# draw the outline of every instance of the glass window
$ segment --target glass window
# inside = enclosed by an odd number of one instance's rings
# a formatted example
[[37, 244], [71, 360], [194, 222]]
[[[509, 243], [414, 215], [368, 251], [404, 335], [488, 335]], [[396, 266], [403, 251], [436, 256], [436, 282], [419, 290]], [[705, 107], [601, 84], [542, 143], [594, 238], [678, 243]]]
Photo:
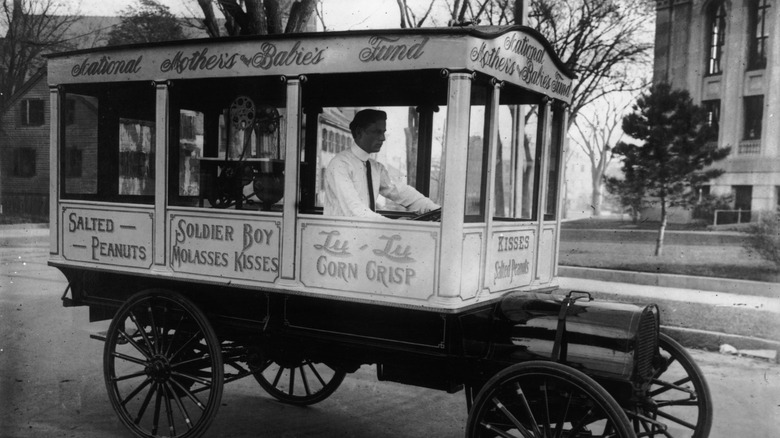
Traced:
[[744, 134], [743, 138], [746, 140], [756, 140], [761, 139], [762, 131], [763, 109], [763, 96], [750, 96], [744, 98]]
[[702, 101], [702, 107], [705, 112], [705, 123], [709, 126], [713, 128], [715, 133], [716, 137], [719, 129], [720, 105], [720, 100], [709, 100], [705, 101]]
[[80, 178], [82, 175], [82, 163], [83, 157], [82, 150], [75, 147], [68, 147], [65, 151], [65, 165], [64, 170], [66, 178]]
[[40, 99], [22, 99], [20, 108], [21, 118], [21, 126], [40, 126], [44, 124], [44, 101]]
[[561, 135], [559, 130], [554, 128], [563, 125], [564, 110], [558, 105], [551, 106], [553, 112], [551, 120], [552, 126], [550, 140], [550, 146], [548, 149], [548, 167], [547, 171], [548, 175], [547, 184], [547, 196], [545, 204], [545, 220], [552, 220], [556, 218], [558, 207], [557, 201], [561, 153], [563, 144]]
[[495, 219], [519, 219], [530, 220], [535, 218], [536, 214], [534, 201], [537, 181], [534, 177], [536, 164], [537, 150], [537, 107], [532, 105], [501, 104], [499, 108], [498, 117], [498, 149], [495, 176], [495, 204], [494, 215]]
[[726, 22], [726, 12], [723, 0], [713, 2], [709, 9], [708, 16], [709, 35], [708, 42], [708, 57], [707, 74], [713, 75], [722, 73], [722, 67], [723, 51], [725, 42]]
[[488, 154], [486, 126], [486, 107], [490, 90], [486, 86], [479, 84], [472, 84], [472, 98], [469, 123], [469, 130], [467, 163], [465, 213], [466, 221], [483, 221], [486, 197], [484, 196], [486, 183], [485, 179]]
[[283, 84], [270, 78], [253, 78], [249, 79], [220, 79], [179, 81], [171, 89], [171, 123], [170, 144], [179, 146], [169, 151], [173, 171], [170, 176], [170, 205], [229, 209], [280, 210], [284, 189], [284, 159], [286, 119]]
[[752, 70], [755, 69], [762, 69], [766, 68], [769, 37], [769, 27], [767, 24], [768, 11], [770, 6], [767, 0], [757, 0], [750, 3], [750, 21], [749, 34], [750, 42], [748, 62], [748, 68]]
[[64, 199], [84, 199], [113, 202], [152, 204], [154, 199], [155, 154], [155, 89], [147, 82], [82, 85], [67, 87], [63, 109], [63, 118], [66, 122], [60, 164]]

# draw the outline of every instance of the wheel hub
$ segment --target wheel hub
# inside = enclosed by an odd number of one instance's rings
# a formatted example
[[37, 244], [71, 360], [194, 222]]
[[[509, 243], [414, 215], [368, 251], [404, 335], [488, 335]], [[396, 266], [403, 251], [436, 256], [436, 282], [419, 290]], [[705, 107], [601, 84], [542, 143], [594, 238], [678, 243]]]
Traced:
[[164, 357], [159, 356], [155, 356], [148, 364], [145, 369], [146, 374], [157, 382], [159, 383], [164, 382], [169, 379], [170, 375], [171, 368], [168, 360]]

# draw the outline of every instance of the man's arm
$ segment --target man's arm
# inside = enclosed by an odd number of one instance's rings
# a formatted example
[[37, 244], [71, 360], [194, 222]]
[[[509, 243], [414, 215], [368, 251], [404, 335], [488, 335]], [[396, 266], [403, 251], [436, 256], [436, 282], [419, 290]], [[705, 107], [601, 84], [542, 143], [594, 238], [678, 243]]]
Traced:
[[396, 183], [392, 181], [385, 167], [380, 162], [380, 185], [379, 190], [380, 194], [413, 212], [424, 213], [440, 208], [440, 206], [423, 195], [411, 186], [401, 183]]

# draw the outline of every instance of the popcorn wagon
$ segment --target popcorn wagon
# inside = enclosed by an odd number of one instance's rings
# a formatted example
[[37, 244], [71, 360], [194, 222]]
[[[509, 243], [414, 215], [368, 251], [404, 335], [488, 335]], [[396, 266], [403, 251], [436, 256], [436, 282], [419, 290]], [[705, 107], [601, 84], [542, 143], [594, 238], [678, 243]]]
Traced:
[[[465, 394], [466, 437], [708, 437], [713, 413], [708, 387], [697, 365], [678, 343], [661, 333], [657, 306], [594, 301], [587, 293], [560, 290], [556, 278], [561, 219], [564, 154], [573, 77], [540, 34], [527, 27], [479, 27], [316, 33], [180, 41], [60, 53], [48, 57], [51, 107], [51, 261], [69, 279], [63, 306], [88, 306], [90, 321], [111, 321], [106, 332], [95, 336], [105, 341], [103, 371], [108, 398], [120, 421], [137, 437], [197, 437], [206, 433], [219, 408], [224, 384], [249, 376], [280, 402], [307, 406], [329, 397], [348, 374], [365, 365], [376, 365], [377, 379]], [[387, 113], [386, 142], [376, 157], [392, 178], [419, 191], [442, 208], [418, 216], [387, 198], [376, 199], [380, 220], [323, 215], [324, 172], [335, 155], [353, 145], [348, 124], [356, 112], [369, 107]]]

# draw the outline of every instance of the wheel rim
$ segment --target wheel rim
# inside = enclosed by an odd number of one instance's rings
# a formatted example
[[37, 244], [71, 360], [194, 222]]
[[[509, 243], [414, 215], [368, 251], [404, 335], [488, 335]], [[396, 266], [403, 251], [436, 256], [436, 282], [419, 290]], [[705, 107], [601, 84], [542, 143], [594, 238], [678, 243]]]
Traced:
[[219, 344], [213, 330], [202, 312], [193, 304], [177, 294], [154, 292], [139, 294], [129, 299], [118, 311], [110, 325], [104, 351], [104, 376], [111, 404], [123, 424], [138, 437], [164, 436], [188, 438], [201, 436], [213, 419], [220, 404], [223, 385], [223, 368]]
[[272, 396], [283, 402], [296, 405], [310, 405], [322, 401], [332, 394], [339, 386], [345, 377], [346, 373], [331, 367], [323, 363], [316, 363], [310, 360], [287, 361], [281, 364], [269, 359], [255, 361], [250, 365], [257, 370], [254, 375], [259, 384]]
[[480, 392], [470, 412], [467, 427], [467, 438], [504, 437], [545, 438], [562, 437], [610, 437], [631, 438], [635, 436], [631, 430], [627, 418], [613, 398], [593, 380], [578, 371], [556, 363], [523, 363], [504, 370], [489, 381]]
[[629, 412], [629, 416], [633, 417], [634, 428], [639, 437], [705, 438], [709, 435], [712, 419], [712, 403], [708, 386], [699, 367], [681, 345], [665, 334], [660, 334], [659, 339], [659, 347], [662, 364], [655, 373], [645, 401], [633, 412]]

